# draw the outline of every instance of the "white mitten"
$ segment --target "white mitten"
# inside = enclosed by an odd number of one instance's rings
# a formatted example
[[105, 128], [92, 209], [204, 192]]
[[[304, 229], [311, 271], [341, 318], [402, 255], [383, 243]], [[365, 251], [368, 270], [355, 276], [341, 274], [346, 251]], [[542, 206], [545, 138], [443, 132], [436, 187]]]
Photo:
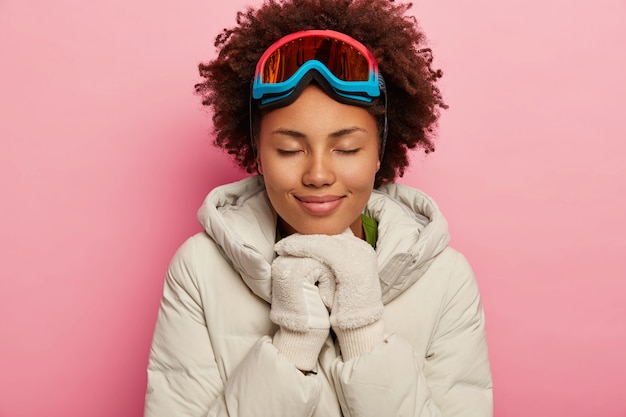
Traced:
[[280, 327], [273, 339], [273, 343], [279, 352], [286, 356], [298, 369], [305, 371], [314, 370], [321, 349], [329, 333], [330, 326], [329, 313], [324, 300], [331, 306], [334, 289], [334, 279], [328, 267], [316, 260], [309, 258], [301, 258], [288, 256], [278, 256], [272, 263], [272, 303], [270, 313], [270, 319]]
[[355, 237], [349, 230], [339, 235], [306, 235], [294, 234], [280, 241], [275, 247], [277, 254], [316, 259], [329, 267], [335, 277], [336, 289], [331, 309], [330, 322], [338, 338], [345, 362], [372, 349], [375, 345], [383, 341], [384, 326], [381, 319], [383, 308], [376, 256], [375, 251], [366, 241]]

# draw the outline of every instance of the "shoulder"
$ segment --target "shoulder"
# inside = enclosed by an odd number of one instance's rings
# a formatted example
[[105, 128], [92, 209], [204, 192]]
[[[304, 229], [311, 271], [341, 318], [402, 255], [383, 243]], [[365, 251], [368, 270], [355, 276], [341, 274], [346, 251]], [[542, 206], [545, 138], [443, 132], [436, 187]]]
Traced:
[[205, 232], [200, 232], [188, 238], [177, 250], [172, 260], [172, 264], [181, 264], [190, 266], [197, 262], [200, 257], [204, 259], [217, 255], [222, 256], [216, 242]]
[[438, 255], [434, 257], [434, 263], [439, 264], [450, 271], [450, 273], [459, 273], [461, 272], [470, 273], [472, 269], [470, 264], [466, 257], [461, 252], [454, 248], [450, 246], [446, 246]]
[[448, 284], [450, 286], [455, 286], [460, 285], [465, 282], [474, 282], [475, 278], [473, 270], [467, 258], [462, 253], [450, 246], [445, 246], [447, 247], [434, 257], [430, 268], [437, 272], [439, 276], [447, 278]]
[[468, 314], [476, 320], [480, 321], [482, 316], [482, 309], [479, 288], [472, 268], [466, 257], [461, 253], [453, 248], [448, 247], [434, 258], [429, 272], [437, 275], [439, 279], [443, 279], [441, 283], [443, 292], [441, 302], [443, 312], [448, 312], [457, 311], [451, 316], [465, 316]]
[[[228, 271], [232, 271], [232, 266], [215, 241], [205, 232], [200, 232], [188, 238], [176, 251], [170, 263], [167, 276], [168, 280], [175, 280], [180, 284], [186, 286], [191, 285], [197, 288], [199, 284], [208, 273], [211, 270], [217, 273]], [[210, 274], [214, 276], [219, 276], [219, 274]]]

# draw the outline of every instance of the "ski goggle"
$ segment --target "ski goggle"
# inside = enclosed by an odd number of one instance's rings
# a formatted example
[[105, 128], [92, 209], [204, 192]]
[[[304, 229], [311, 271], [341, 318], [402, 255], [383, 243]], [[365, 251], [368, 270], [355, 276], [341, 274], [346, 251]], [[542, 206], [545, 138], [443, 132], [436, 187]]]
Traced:
[[378, 65], [372, 53], [360, 42], [342, 33], [329, 30], [306, 30], [293, 33], [278, 40], [264, 52], [257, 64], [251, 90], [251, 97], [261, 109], [287, 105], [294, 101], [304, 88], [314, 79], [336, 100], [349, 104], [364, 106], [371, 105], [374, 100], [385, 93], [384, 82], [378, 71]]

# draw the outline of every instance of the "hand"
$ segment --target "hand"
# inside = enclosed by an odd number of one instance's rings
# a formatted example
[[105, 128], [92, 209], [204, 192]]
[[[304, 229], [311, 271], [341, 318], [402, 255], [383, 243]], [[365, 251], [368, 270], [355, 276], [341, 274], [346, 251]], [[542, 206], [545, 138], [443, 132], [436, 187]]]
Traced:
[[334, 290], [334, 279], [328, 267], [314, 259], [286, 256], [278, 256], [272, 264], [272, 303], [270, 313], [270, 319], [281, 327], [274, 337], [273, 343], [281, 353], [285, 355], [299, 370], [312, 370], [315, 366], [320, 351], [329, 333], [330, 324], [328, 310], [324, 300], [331, 306]]
[[383, 327], [381, 319], [383, 310], [376, 254], [372, 247], [367, 242], [355, 237], [349, 230], [339, 235], [304, 235], [294, 234], [282, 240], [275, 245], [275, 249], [279, 254], [318, 260], [329, 267], [335, 277], [336, 290], [331, 309], [330, 322], [338, 337], [344, 358], [348, 360], [370, 350], [376, 344], [383, 340]]

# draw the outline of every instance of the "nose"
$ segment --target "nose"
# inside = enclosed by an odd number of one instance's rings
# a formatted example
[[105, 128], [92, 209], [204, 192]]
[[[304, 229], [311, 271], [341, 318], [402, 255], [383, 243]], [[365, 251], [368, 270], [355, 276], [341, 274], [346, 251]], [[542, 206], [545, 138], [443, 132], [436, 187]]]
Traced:
[[332, 156], [319, 153], [313, 153], [306, 159], [306, 166], [303, 172], [302, 180], [304, 185], [316, 187], [320, 187], [332, 184], [334, 183], [336, 178], [332, 160]]

